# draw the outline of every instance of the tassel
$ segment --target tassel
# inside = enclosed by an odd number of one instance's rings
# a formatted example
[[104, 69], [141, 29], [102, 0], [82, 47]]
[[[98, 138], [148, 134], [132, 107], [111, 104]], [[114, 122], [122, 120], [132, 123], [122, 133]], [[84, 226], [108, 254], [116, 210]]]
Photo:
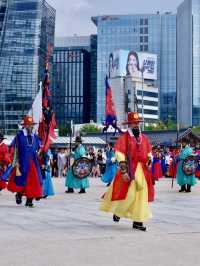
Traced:
[[16, 176], [21, 176], [21, 173], [18, 167], [16, 165]]

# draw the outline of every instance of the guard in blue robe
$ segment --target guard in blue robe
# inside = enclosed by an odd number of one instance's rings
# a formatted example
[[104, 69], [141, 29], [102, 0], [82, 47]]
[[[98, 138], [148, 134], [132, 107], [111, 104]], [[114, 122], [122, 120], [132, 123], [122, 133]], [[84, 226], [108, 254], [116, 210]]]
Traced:
[[[67, 172], [65, 183], [65, 186], [69, 188], [68, 189], [66, 192], [67, 193], [73, 193], [74, 191], [74, 189], [80, 189], [79, 193], [86, 193], [86, 191], [85, 189], [89, 187], [89, 182], [88, 177], [87, 177], [83, 179], [79, 179], [74, 176], [72, 171], [72, 167], [71, 166]], [[72, 151], [72, 155], [74, 159], [75, 160], [76, 160], [82, 157], [85, 157], [86, 155], [86, 151], [82, 143], [81, 137], [77, 136], [75, 142], [75, 148], [73, 153]]]
[[16, 192], [16, 203], [21, 205], [22, 201], [22, 196], [26, 196], [27, 200], [26, 201], [26, 207], [33, 207], [33, 198], [38, 199], [42, 197], [42, 183], [43, 181], [39, 163], [38, 160], [38, 153], [40, 149], [40, 141], [38, 136], [33, 133], [33, 125], [35, 124], [31, 116], [26, 116], [22, 124], [23, 129], [18, 132], [11, 145], [14, 149], [16, 154], [17, 159], [17, 163], [13, 170], [8, 183], [8, 190], [12, 192]]
[[118, 167], [118, 165], [115, 157], [115, 153], [113, 148], [113, 144], [111, 143], [109, 143], [106, 152], [106, 169], [104, 174], [102, 175], [101, 179], [105, 184], [106, 182], [108, 187], [111, 183], [116, 174]]
[[195, 185], [197, 181], [196, 180], [195, 174], [190, 175], [186, 175], [183, 171], [183, 163], [185, 159], [189, 156], [193, 156], [194, 155], [193, 150], [192, 148], [187, 145], [183, 148], [180, 154], [177, 159], [178, 159], [178, 166], [176, 178], [177, 178], [177, 182], [181, 187], [182, 188], [178, 191], [181, 192], [191, 192], [191, 187]]
[[50, 149], [47, 153], [43, 154], [43, 163], [41, 169], [42, 167], [43, 183], [43, 198], [47, 198], [49, 196], [53, 196], [55, 195], [52, 181], [51, 166], [50, 160], [51, 160], [52, 155]]

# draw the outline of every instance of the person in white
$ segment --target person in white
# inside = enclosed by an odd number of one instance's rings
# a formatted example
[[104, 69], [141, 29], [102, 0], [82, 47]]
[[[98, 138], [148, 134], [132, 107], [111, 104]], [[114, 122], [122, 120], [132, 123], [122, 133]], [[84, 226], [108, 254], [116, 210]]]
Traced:
[[64, 149], [61, 149], [58, 154], [58, 177], [62, 178], [64, 173], [64, 171], [66, 164], [66, 154]]

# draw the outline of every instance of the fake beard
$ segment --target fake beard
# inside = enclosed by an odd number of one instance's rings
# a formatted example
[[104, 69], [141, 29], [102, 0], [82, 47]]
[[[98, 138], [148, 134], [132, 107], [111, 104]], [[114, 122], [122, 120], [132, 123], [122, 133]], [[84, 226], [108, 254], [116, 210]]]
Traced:
[[33, 128], [31, 127], [26, 129], [27, 131], [27, 135], [31, 135], [33, 130]]
[[133, 128], [132, 131], [133, 135], [137, 138], [139, 137], [140, 133], [140, 132], [139, 128]]

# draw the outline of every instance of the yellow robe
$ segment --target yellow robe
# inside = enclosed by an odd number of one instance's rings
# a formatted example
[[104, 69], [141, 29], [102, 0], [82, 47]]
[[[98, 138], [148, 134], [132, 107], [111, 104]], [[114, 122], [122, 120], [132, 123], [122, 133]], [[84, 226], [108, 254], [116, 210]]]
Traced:
[[[126, 199], [117, 201], [112, 201], [112, 199], [113, 182], [110, 186], [104, 197], [102, 204], [101, 202], [100, 210], [107, 212], [111, 212], [119, 217], [124, 217], [136, 222], [144, 222], [150, 219], [152, 216], [148, 201], [148, 191], [147, 184], [143, 171], [141, 163], [138, 163], [137, 166], [135, 174], [135, 180], [132, 181], [129, 187]], [[117, 154], [120, 159], [119, 161], [123, 161], [122, 154]]]

